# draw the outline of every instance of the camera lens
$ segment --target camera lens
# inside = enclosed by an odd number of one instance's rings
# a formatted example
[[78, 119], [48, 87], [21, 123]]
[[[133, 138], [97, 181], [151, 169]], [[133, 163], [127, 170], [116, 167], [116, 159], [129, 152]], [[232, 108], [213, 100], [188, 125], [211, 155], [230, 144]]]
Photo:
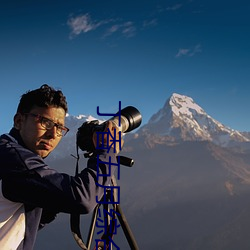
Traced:
[[114, 122], [117, 127], [119, 127], [120, 130], [125, 133], [133, 130], [140, 126], [142, 119], [142, 117], [140, 113], [135, 107], [131, 106], [127, 106], [127, 107], [121, 110], [120, 113], [120, 127], [119, 125], [119, 113], [117, 113], [118, 116], [114, 116], [114, 117], [109, 120], [113, 122]]
[[[131, 106], [127, 106], [127, 107], [121, 110], [113, 117], [108, 121], [111, 121], [118, 127], [120, 131], [124, 133], [129, 132], [135, 129], [140, 126], [142, 119], [142, 117], [140, 113], [136, 108]], [[94, 131], [95, 132], [103, 132], [105, 129], [105, 124], [106, 122], [99, 124], [98, 120], [83, 123], [81, 127], [78, 128], [77, 137], [77, 145], [81, 150], [85, 151], [85, 150], [90, 152], [95, 150], [95, 147], [92, 140]], [[120, 116], [120, 120], [119, 122], [119, 118]]]

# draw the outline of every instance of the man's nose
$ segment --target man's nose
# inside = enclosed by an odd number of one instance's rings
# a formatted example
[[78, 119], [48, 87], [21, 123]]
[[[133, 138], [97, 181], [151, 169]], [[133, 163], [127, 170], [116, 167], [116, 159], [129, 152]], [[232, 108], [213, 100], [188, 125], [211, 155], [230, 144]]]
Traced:
[[55, 126], [54, 125], [51, 129], [47, 130], [47, 133], [50, 137], [51, 138], [55, 139], [57, 136], [57, 127]]

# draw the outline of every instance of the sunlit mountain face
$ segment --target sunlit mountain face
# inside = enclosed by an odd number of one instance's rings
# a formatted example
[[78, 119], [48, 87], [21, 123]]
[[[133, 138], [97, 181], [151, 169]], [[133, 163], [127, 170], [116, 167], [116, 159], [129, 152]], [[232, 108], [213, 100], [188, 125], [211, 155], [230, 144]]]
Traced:
[[147, 125], [146, 125], [141, 129], [141, 133], [153, 133], [162, 136], [170, 136], [173, 140], [194, 141], [210, 141], [218, 145], [223, 146], [227, 146], [233, 142], [250, 142], [250, 138], [239, 132], [224, 125], [210, 116], [197, 104], [194, 101], [191, 97], [189, 97], [175, 93], [167, 100], [163, 108], [160, 109], [157, 113], [152, 116]]

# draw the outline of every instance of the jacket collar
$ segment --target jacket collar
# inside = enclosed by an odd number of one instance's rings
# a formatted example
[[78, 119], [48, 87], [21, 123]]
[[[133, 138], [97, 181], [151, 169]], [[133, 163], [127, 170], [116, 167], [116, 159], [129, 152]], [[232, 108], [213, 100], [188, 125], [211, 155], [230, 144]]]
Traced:
[[17, 129], [13, 127], [10, 131], [9, 134], [11, 136], [19, 143], [17, 144], [23, 145], [21, 146], [25, 147], [25, 145], [23, 141], [19, 132], [19, 130], [17, 130]]

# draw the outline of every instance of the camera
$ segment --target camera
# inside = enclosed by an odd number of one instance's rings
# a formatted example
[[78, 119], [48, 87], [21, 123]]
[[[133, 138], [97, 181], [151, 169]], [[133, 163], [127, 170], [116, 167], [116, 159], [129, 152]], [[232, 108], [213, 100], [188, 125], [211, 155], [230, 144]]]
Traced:
[[[104, 122], [100, 124], [98, 120], [94, 120], [92, 121], [88, 121], [83, 123], [81, 127], [79, 127], [77, 132], [76, 139], [77, 146], [83, 151], [92, 152], [95, 150], [95, 147], [92, 140], [94, 131], [95, 132], [102, 132], [105, 130], [106, 124], [108, 122]], [[140, 113], [135, 107], [131, 106], [128, 106], [118, 112], [110, 119], [108, 121], [112, 121], [118, 128], [120, 132], [126, 133], [131, 131], [139, 127], [141, 123], [142, 119], [142, 117]]]

